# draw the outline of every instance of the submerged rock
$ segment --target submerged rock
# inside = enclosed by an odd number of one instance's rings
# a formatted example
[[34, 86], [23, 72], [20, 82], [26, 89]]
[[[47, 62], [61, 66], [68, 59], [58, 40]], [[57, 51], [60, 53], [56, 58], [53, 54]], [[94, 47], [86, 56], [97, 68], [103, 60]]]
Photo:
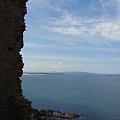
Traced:
[[79, 114], [73, 113], [66, 113], [58, 111], [47, 109], [49, 110], [44, 110], [38, 111], [37, 109], [33, 109], [32, 112], [33, 112], [32, 117], [35, 118], [36, 118], [36, 120], [42, 119], [43, 120], [55, 120], [55, 118], [71, 119], [79, 118], [81, 116]]
[[80, 116], [80, 115], [73, 113], [67, 113], [63, 116], [66, 118], [72, 119], [75, 118], [79, 118]]

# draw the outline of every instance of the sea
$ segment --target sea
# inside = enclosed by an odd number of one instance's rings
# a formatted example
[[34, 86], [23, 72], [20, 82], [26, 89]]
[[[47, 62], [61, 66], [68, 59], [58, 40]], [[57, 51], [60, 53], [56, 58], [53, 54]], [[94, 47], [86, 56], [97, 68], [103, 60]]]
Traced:
[[56, 73], [36, 74], [24, 74], [22, 78], [22, 87], [24, 96], [32, 101], [32, 105], [33, 107], [41, 110], [42, 109], [51, 109], [60, 111], [65, 112], [74, 112], [79, 114], [80, 112], [82, 115], [82, 117], [78, 119], [81, 120], [119, 120], [120, 118], [120, 75], [102, 74], [98, 74], [79, 72], [68, 72], [64, 73]]

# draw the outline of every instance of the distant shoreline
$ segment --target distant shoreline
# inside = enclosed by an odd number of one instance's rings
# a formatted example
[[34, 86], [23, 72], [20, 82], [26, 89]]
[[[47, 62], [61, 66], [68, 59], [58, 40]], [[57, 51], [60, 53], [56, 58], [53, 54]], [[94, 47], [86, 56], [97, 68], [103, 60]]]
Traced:
[[101, 75], [114, 76], [120, 76], [120, 74], [103, 74], [97, 73], [83, 72], [24, 72], [23, 75], [41, 75], [54, 74], [85, 74], [83, 75], [87, 74], [85, 75], [90, 74], [94, 74], [92, 75], [96, 74]]
[[45, 72], [24, 72], [23, 75], [42, 75], [55, 74], [60, 74], [60, 75], [65, 73], [57, 72], [53, 72], [49, 73]]
[[35, 72], [37, 73], [33, 72], [24, 72], [23, 75], [42, 75], [51, 74], [49, 73], [42, 73], [44, 72], [39, 73]]

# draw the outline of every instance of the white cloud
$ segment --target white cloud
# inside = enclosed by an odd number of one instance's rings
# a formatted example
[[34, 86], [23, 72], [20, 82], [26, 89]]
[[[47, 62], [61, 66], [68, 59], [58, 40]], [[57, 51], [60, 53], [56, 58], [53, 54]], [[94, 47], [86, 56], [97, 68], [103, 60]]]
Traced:
[[[55, 33], [59, 33], [62, 37], [62, 35], [66, 35], [74, 37], [78, 37], [76, 38], [80, 40], [78, 41], [83, 41], [91, 42], [99, 46], [104, 43], [108, 45], [110, 45], [106, 42], [113, 41], [120, 41], [120, 34], [119, 36], [120, 30], [120, 22], [119, 18], [120, 14], [118, 14], [118, 18], [116, 20], [112, 21], [109, 20], [103, 17], [104, 18], [92, 18], [88, 19], [78, 16], [73, 15], [67, 12], [69, 12], [70, 11], [66, 11], [59, 6], [58, 3], [64, 4], [67, 2], [62, 0], [61, 0], [57, 3], [56, 4], [56, 8], [54, 4], [52, 7], [50, 0], [39, 0], [33, 1], [35, 0], [31, 0], [28, 2], [30, 6], [27, 8], [32, 8], [31, 10], [38, 12], [35, 14], [39, 14], [39, 9], [40, 5], [44, 6], [44, 4], [47, 8], [51, 8], [54, 9], [59, 12], [63, 13], [63, 16], [56, 18], [46, 18], [45, 21], [49, 20], [49, 25], [46, 21], [47, 24], [40, 25], [40, 21], [42, 18], [38, 16], [37, 19], [34, 19], [35, 24], [28, 25], [28, 30], [26, 34], [28, 33], [30, 37], [31, 36], [35, 38], [40, 39], [41, 39], [40, 36], [45, 33], [50, 32], [52, 32], [48, 30], [52, 30], [53, 33], [48, 34], [51, 35]], [[115, 0], [113, 3], [113, 0], [109, 0], [104, 3], [107, 7], [114, 3], [118, 9], [119, 10], [120, 10], [119, 4], [120, 6], [120, 0]], [[68, 38], [69, 39], [68, 41], [65, 37], [64, 40], [59, 40], [62, 44], [63, 42], [66, 44], [68, 43], [79, 44], [77, 40], [76, 42], [74, 38], [74, 42]], [[73, 2], [72, 0], [68, 0], [66, 1], [70, 3]], [[55, 38], [54, 36], [56, 42], [60, 38]], [[76, 2], [78, 1], [76, 0], [74, 1]], [[31, 21], [33, 19], [32, 17]], [[29, 14], [31, 14], [30, 12]]]
[[109, 40], [115, 40], [120, 41], [120, 22], [118, 21], [114, 22], [111, 22], [101, 23], [97, 25], [95, 29], [96, 29], [96, 32], [98, 32], [102, 38]]
[[[54, 50], [52, 49], [57, 50], [63, 50], [67, 51], [72, 49], [77, 51], [84, 52], [82, 51], [87, 52], [89, 52], [87, 51], [91, 52], [95, 51], [93, 52], [102, 52], [106, 53], [104, 52], [116, 53], [120, 53], [120, 49], [118, 48], [113, 48], [112, 46], [108, 45], [110, 47], [103, 47], [99, 45], [99, 48], [98, 46], [96, 47], [86, 47], [82, 46], [84, 47], [78, 45], [71, 42], [71, 43], [64, 44], [64, 46], [59, 44], [59, 47], [53, 44], [40, 44], [32, 43], [28, 43], [25, 45], [25, 49], [31, 49], [32, 51], [32, 49], [36, 50], [40, 50], [39, 51], [44, 49], [45, 51], [45, 49]], [[28, 56], [28, 55], [29, 54], [24, 51], [22, 51], [22, 53], [25, 57]], [[46, 57], [50, 55], [45, 55]]]
[[78, 16], [74, 16], [70, 14], [66, 13], [61, 17], [56, 19], [55, 19], [52, 21], [54, 25], [54, 26], [55, 27], [51, 28], [53, 32], [59, 33], [62, 34], [70, 35], [78, 37], [82, 37], [86, 39], [87, 38], [98, 36], [98, 37], [103, 39], [105, 40], [116, 41], [120, 41], [120, 22], [119, 18], [113, 21], [106, 20], [105, 18], [88, 19], [82, 18]]
[[78, 29], [74, 27], [66, 27], [68, 28], [62, 27], [56, 27], [52, 29], [54, 32], [58, 32], [64, 34], [66, 34], [71, 35], [69, 34], [74, 35], [81, 35], [82, 33], [83, 32]]
[[30, 61], [26, 63], [24, 69], [24, 71], [28, 71], [35, 72], [33, 71], [37, 72], [36, 71], [46, 72], [44, 71], [49, 72], [56, 71], [57, 72], [61, 72], [62, 70], [63, 69], [61, 64], [59, 64], [63, 62], [44, 62], [46, 61], [42, 62], [38, 62]]
[[[24, 71], [41, 72], [59, 72], [63, 71], [61, 72], [68, 71], [88, 71], [93, 72], [106, 73], [104, 72], [110, 73], [108, 72], [112, 73], [113, 71], [111, 70], [116, 69], [118, 70], [117, 73], [119, 70], [119, 65], [114, 63], [116, 62], [114, 61], [120, 61], [120, 58], [99, 59], [95, 59], [83, 58], [82, 61], [77, 60], [79, 61], [74, 61], [74, 65], [72, 60], [70, 63], [69, 61], [63, 62], [63, 61], [61, 62], [60, 60], [56, 61], [51, 61], [51, 59], [48, 60], [50, 61], [35, 61], [32, 59], [31, 59], [25, 63], [25, 66]], [[35, 57], [34, 55], [34, 59], [41, 58], [41, 56], [37, 56]], [[113, 64], [105, 64], [109, 62]], [[58, 58], [57, 56], [56, 59]], [[77, 57], [76, 60], [78, 59]], [[75, 58], [73, 59], [75, 60]], [[51, 57], [52, 59], [52, 56]], [[54, 57], [55, 59], [55, 56]]]

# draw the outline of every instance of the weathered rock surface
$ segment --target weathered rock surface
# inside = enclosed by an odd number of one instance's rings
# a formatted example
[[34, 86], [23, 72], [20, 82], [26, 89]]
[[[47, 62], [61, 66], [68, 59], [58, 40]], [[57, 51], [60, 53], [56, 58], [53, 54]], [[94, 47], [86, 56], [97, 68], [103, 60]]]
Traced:
[[40, 112], [42, 115], [49, 116], [57, 117], [69, 119], [78, 118], [80, 116], [78, 114], [72, 113], [66, 113], [58, 111], [52, 110], [41, 110]]
[[19, 52], [23, 46], [23, 33], [25, 29], [24, 16], [26, 13], [26, 1], [28, 0], [0, 0], [0, 120], [30, 120], [31, 114], [29, 110], [31, 106], [31, 102], [24, 98], [22, 94], [21, 83], [21, 82], [20, 78], [23, 72], [22, 69], [24, 64], [23, 63], [22, 58]]
[[58, 111], [47, 109], [49, 110], [43, 110], [39, 111], [36, 109], [32, 109], [32, 114], [33, 112], [32, 116], [33, 118], [40, 119], [49, 119], [47, 120], [58, 118], [71, 119], [79, 118], [81, 116], [79, 114], [71, 113], [66, 113]]

